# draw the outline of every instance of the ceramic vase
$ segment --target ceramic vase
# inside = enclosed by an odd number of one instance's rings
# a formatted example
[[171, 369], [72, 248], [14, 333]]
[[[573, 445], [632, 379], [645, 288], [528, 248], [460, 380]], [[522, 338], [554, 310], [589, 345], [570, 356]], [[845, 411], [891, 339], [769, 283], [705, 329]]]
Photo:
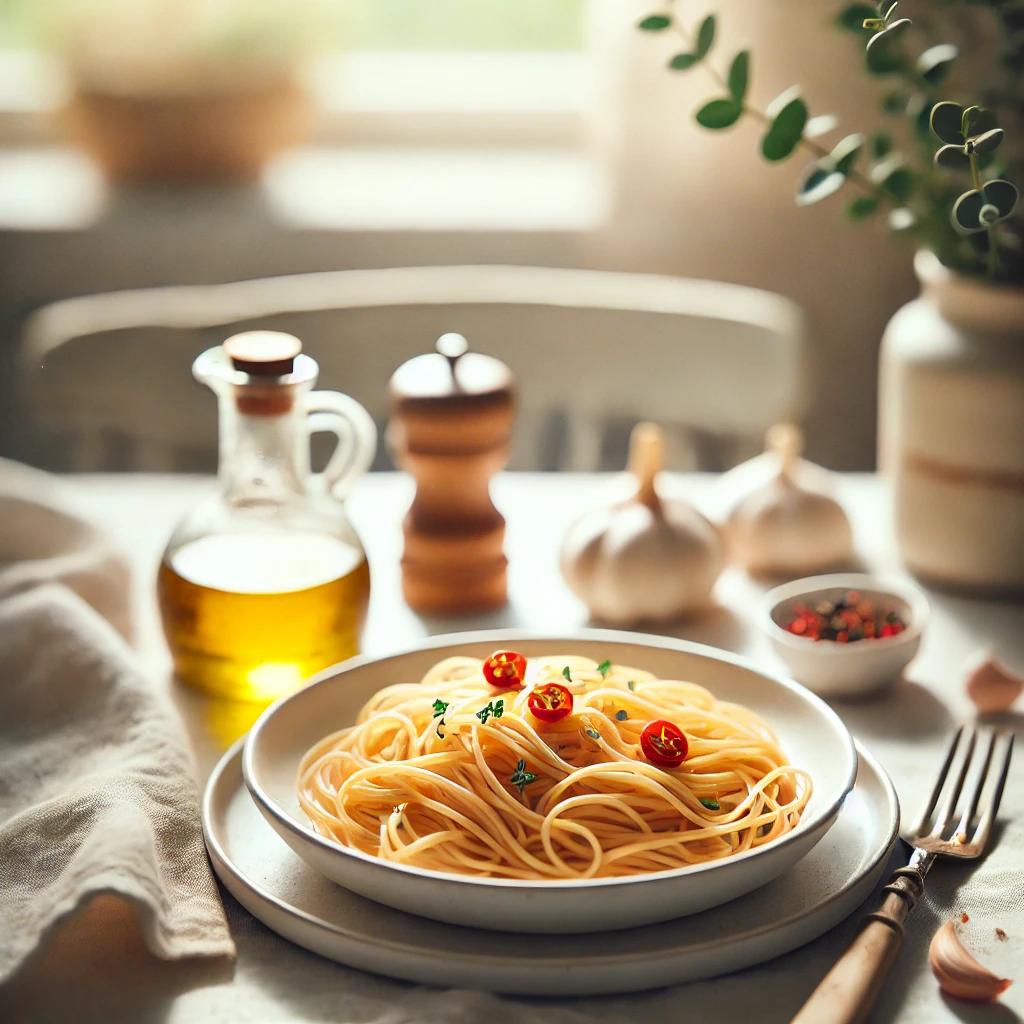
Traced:
[[931, 252], [919, 252], [914, 263], [922, 294], [897, 312], [885, 331], [880, 361], [879, 454], [881, 468], [891, 481], [897, 541], [905, 564], [914, 573], [934, 583], [982, 592], [1024, 594], [1024, 288], [993, 285], [948, 271]]

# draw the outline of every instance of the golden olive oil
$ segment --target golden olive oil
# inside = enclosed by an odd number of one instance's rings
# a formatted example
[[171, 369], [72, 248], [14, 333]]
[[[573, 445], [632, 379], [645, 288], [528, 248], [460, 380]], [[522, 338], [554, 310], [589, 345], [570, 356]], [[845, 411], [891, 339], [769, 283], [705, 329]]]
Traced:
[[205, 691], [234, 699], [266, 702], [293, 690], [319, 670], [357, 654], [370, 591], [369, 570], [363, 553], [340, 538], [294, 530], [216, 534], [196, 539], [167, 554], [158, 573], [158, 594], [164, 628], [179, 679]]

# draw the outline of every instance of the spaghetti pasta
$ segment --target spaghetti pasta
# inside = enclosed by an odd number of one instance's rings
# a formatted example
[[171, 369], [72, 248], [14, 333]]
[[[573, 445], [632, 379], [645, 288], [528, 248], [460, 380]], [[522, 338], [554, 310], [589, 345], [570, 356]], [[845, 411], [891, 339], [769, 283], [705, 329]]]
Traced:
[[[520, 687], [503, 689], [487, 684], [480, 659], [451, 657], [434, 666], [419, 683], [394, 685], [380, 691], [362, 708], [356, 724], [327, 736], [304, 755], [298, 773], [299, 803], [320, 835], [391, 862], [480, 877], [538, 880], [562, 880], [625, 876], [700, 864], [772, 842], [796, 826], [813, 788], [809, 774], [789, 764], [770, 728], [748, 708], [716, 700], [708, 690], [686, 681], [658, 679], [646, 671], [575, 656], [531, 658]], [[539, 689], [553, 684], [568, 692], [571, 712], [564, 713], [565, 695]], [[558, 720], [543, 720], [530, 709], [537, 712], [557, 708]]]

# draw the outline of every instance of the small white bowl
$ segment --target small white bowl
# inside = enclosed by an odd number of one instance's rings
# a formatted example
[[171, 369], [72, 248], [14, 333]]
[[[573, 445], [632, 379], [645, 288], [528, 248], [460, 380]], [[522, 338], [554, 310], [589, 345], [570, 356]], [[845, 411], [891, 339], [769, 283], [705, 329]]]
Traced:
[[[920, 590], [903, 580], [862, 574], [833, 574], [799, 579], [775, 588], [765, 595], [758, 618], [758, 624], [794, 678], [819, 694], [826, 696], [853, 696], [875, 693], [894, 682], [917, 653], [928, 616], [928, 603]], [[835, 600], [851, 589], [874, 599], [885, 608], [897, 611], [907, 625], [904, 631], [894, 636], [841, 643], [828, 640], [813, 640], [790, 633], [783, 626], [798, 602], [810, 604], [823, 600]]]
[[[403, 911], [454, 924], [500, 931], [570, 933], [630, 928], [691, 914], [736, 898], [771, 881], [800, 861], [830, 828], [854, 782], [858, 760], [850, 733], [834, 711], [803, 687], [726, 652], [680, 640], [614, 631], [583, 630], [565, 635], [494, 631], [435, 637], [401, 653], [380, 657], [360, 656], [324, 672], [309, 686], [271, 706], [250, 730], [243, 752], [243, 774], [250, 793], [267, 822], [301, 859], [328, 878], [361, 895]], [[691, 866], [619, 878], [537, 881], [479, 878], [388, 862], [318, 835], [299, 807], [296, 792], [296, 768], [307, 749], [329, 732], [352, 723], [363, 703], [384, 685], [418, 680], [439, 660], [454, 653], [483, 658], [496, 649], [513, 647], [529, 657], [573, 653], [649, 670], [661, 678], [686, 679], [708, 687], [718, 698], [747, 706], [772, 726], [792, 763], [811, 772], [814, 792], [795, 829], [773, 842], [728, 857]]]

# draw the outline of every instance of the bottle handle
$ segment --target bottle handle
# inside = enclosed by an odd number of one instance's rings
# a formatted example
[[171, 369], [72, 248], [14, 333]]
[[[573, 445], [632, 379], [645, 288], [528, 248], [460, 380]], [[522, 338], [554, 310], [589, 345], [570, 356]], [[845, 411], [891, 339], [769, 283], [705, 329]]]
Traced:
[[377, 430], [373, 420], [367, 411], [351, 397], [332, 391], [316, 391], [307, 396], [305, 406], [309, 419], [309, 433], [329, 432], [337, 436], [337, 444], [324, 470], [316, 475], [323, 480], [328, 492], [339, 498], [344, 498], [357, 478], [369, 468], [376, 452]]

